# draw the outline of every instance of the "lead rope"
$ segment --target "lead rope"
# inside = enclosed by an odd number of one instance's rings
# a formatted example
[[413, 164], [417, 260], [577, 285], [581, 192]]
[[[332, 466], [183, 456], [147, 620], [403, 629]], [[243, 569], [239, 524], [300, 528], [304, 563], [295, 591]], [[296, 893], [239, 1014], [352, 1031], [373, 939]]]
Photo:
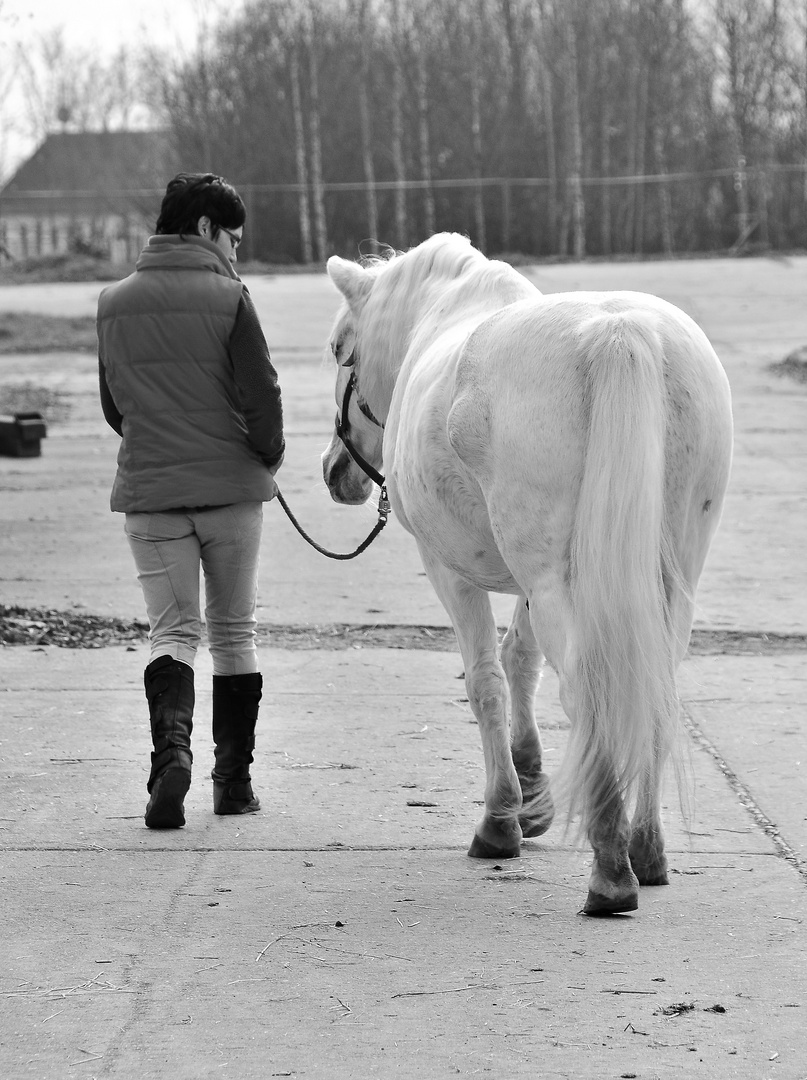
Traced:
[[337, 553], [329, 551], [315, 542], [301, 526], [293, 514], [280, 490], [276, 486], [276, 495], [285, 513], [294, 527], [307, 543], [324, 556], [336, 560], [349, 560], [358, 556], [368, 547], [384, 528], [391, 510], [387, 495], [386, 487], [382, 485], [377, 509], [378, 513], [378, 519], [372, 531], [360, 545], [353, 551], [349, 553]]

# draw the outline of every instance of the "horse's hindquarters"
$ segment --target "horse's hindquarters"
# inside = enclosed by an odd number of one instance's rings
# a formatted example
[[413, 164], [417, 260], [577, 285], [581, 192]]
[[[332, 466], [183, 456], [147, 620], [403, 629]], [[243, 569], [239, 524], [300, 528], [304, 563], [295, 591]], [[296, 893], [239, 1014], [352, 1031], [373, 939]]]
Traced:
[[[662, 765], [675, 747], [679, 720], [674, 671], [691, 626], [692, 600], [726, 488], [731, 446], [731, 416], [725, 376], [706, 338], [683, 313], [650, 297], [595, 301], [576, 297], [514, 308], [474, 333], [458, 370], [457, 397], [447, 421], [451, 445], [479, 483], [500, 554], [530, 604], [530, 621], [539, 645], [559, 674], [562, 701], [573, 725], [561, 784], [596, 853], [588, 909], [593, 912], [629, 910], [636, 906], [638, 883], [630, 858], [633, 851], [644, 884], [666, 881], [658, 796]], [[635, 820], [629, 824], [624, 803], [638, 796]], [[630, 848], [631, 829], [644, 840]]]
[[[581, 491], [587, 467], [619, 450], [622, 456], [603, 477], [603, 528], [610, 527], [609, 511], [628, 500], [641, 500], [645, 483], [655, 484], [656, 556], [660, 552], [662, 524], [679, 581], [690, 595], [694, 593], [719, 516], [728, 479], [732, 438], [730, 397], [725, 373], [704, 334], [685, 313], [657, 298], [640, 294], [563, 294], [513, 306], [480, 325], [469, 338], [457, 364], [454, 399], [446, 417], [450, 445], [481, 490], [491, 530], [503, 559], [524, 595], [544, 593], [553, 611], [551, 623], [562, 619], [572, 573], [572, 544], [578, 530]], [[543, 641], [554, 665], [562, 666], [566, 634], [553, 633], [558, 645]], [[603, 410], [605, 429], [600, 445], [592, 444], [593, 422]], [[647, 481], [642, 456], [652, 453], [659, 462], [654, 477]], [[646, 375], [637, 378], [642, 356]]]

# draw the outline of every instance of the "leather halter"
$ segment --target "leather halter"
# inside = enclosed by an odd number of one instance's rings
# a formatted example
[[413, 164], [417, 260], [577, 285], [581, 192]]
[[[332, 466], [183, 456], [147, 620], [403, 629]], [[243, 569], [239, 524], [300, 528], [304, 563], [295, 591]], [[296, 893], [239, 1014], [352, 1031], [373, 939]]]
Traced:
[[[319, 552], [329, 558], [339, 560], [353, 559], [362, 553], [380, 533], [386, 525], [391, 510], [383, 477], [355, 449], [350, 441], [348, 433], [348, 409], [351, 396], [356, 386], [355, 371], [351, 373], [342, 401], [341, 416], [338, 411], [335, 424], [336, 433], [353, 459], [374, 482], [381, 487], [378, 504], [378, 520], [370, 533], [356, 549], [349, 553], [338, 553], [330, 551], [314, 541], [297, 521], [281, 492], [277, 488], [277, 498], [293, 526], [308, 543]], [[360, 398], [357, 390], [356, 395], [357, 404], [365, 416], [382, 429], [383, 424], [375, 418], [367, 405]], [[347, 361], [341, 366], [350, 367], [356, 363], [355, 348]]]
[[[353, 390], [357, 390], [355, 369], [350, 375], [344, 394], [340, 411], [336, 413], [335, 426], [336, 434], [353, 460], [365, 473], [372, 480], [380, 487], [384, 487], [385, 479], [359, 452], [350, 440], [348, 409]], [[356, 396], [357, 403], [363, 414], [374, 424], [383, 429], [384, 425], [375, 417], [367, 405], [359, 397], [357, 391]], [[347, 367], [355, 365], [356, 358], [354, 349], [347, 361], [341, 366]]]

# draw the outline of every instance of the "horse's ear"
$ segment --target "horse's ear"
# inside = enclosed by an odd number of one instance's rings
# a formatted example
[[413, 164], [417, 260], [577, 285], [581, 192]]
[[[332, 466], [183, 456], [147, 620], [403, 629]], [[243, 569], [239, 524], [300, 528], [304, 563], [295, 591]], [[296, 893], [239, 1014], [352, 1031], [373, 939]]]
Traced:
[[354, 262], [349, 261], [333, 255], [327, 262], [327, 271], [331, 279], [342, 294], [352, 310], [357, 313], [363, 306], [372, 287], [373, 278], [370, 273]]

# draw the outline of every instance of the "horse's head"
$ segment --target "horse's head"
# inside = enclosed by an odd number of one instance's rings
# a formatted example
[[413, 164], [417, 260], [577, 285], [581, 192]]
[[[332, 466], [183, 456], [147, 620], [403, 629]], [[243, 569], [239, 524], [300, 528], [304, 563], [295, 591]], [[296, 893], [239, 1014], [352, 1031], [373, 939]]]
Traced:
[[328, 272], [346, 300], [332, 332], [328, 351], [337, 364], [335, 395], [337, 408], [334, 431], [329, 444], [322, 456], [323, 476], [333, 499], [339, 503], [362, 504], [370, 497], [373, 482], [383, 485], [383, 478], [380, 473], [382, 462], [383, 423], [376, 417], [363, 395], [360, 383], [361, 371], [357, 346], [359, 319], [372, 286], [372, 274], [356, 264], [334, 257], [328, 261]]
[[[464, 318], [470, 296], [477, 295], [467, 284], [476, 267], [484, 267], [489, 276], [491, 263], [463, 237], [453, 234], [438, 234], [405, 253], [390, 252], [387, 258], [373, 259], [365, 266], [336, 257], [328, 259], [327, 272], [345, 300], [331, 337], [330, 350], [337, 362], [336, 400], [337, 410], [335, 432], [322, 458], [324, 478], [335, 501], [346, 503], [364, 503], [372, 492], [371, 480], [381, 484], [383, 429], [388, 416], [396, 379], [409, 349], [417, 349], [444, 329], [447, 321], [458, 308]], [[505, 270], [525, 288], [525, 279], [507, 266]], [[490, 291], [486, 284], [482, 291], [485, 298]]]

